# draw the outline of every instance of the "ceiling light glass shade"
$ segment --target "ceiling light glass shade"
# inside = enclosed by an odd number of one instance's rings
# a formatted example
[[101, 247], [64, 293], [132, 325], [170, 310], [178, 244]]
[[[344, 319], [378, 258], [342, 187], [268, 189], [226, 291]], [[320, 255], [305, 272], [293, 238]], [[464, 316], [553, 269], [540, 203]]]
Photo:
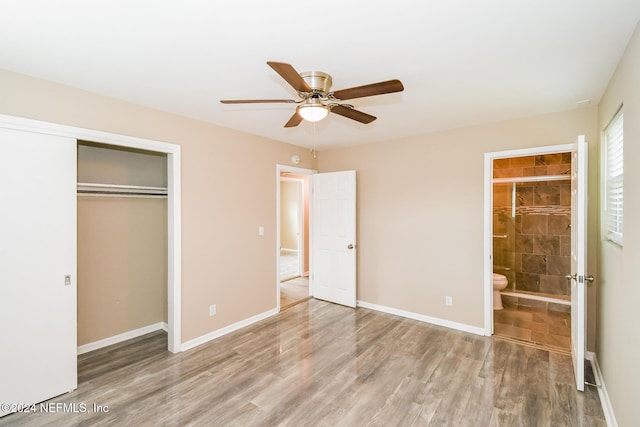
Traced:
[[322, 120], [328, 115], [329, 109], [317, 100], [315, 99], [309, 99], [306, 103], [301, 105], [297, 107], [297, 111], [300, 116], [305, 120], [312, 122], [316, 122]]

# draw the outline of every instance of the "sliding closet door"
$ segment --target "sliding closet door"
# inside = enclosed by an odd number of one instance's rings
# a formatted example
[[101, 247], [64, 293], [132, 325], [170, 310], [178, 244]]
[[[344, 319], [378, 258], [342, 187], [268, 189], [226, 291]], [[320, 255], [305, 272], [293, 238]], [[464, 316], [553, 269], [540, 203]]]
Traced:
[[[0, 353], [0, 402], [12, 404], [34, 404], [77, 388], [76, 263], [76, 142], [72, 139], [0, 128], [0, 321], [2, 349]], [[0, 411], [0, 416], [16, 411], [16, 407], [3, 405]]]

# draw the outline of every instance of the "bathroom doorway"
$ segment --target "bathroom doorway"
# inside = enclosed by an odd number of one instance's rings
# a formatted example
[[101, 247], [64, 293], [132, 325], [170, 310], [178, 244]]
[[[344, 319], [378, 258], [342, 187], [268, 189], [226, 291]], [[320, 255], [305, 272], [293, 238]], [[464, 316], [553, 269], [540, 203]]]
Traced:
[[569, 354], [572, 350], [571, 307], [571, 282], [566, 277], [571, 275], [572, 234], [571, 230], [572, 182], [572, 153], [576, 150], [574, 144], [487, 154], [489, 209], [485, 224], [490, 233], [484, 244], [490, 261], [487, 266], [489, 281], [487, 304], [485, 308], [486, 324], [490, 326], [490, 334], [538, 347]]

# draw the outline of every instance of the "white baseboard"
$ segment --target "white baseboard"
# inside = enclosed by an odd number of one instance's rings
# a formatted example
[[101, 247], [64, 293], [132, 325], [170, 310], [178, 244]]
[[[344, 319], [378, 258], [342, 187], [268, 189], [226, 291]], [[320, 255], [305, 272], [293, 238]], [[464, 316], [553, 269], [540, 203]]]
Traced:
[[281, 248], [281, 252], [296, 253], [298, 253], [298, 249], [288, 248]]
[[385, 306], [370, 303], [362, 301], [357, 301], [357, 306], [374, 310], [403, 317], [449, 328], [479, 335], [485, 335], [485, 331], [484, 328], [478, 327], [442, 319], [432, 317], [416, 313], [406, 311]]
[[97, 341], [79, 346], [77, 349], [77, 354], [79, 355], [111, 345], [115, 344], [134, 338], [153, 332], [160, 330], [168, 331], [168, 326], [166, 322], [159, 322], [151, 325], [133, 330]]
[[604, 379], [597, 360], [595, 353], [591, 352], [586, 352], [585, 358], [591, 362], [596, 384], [599, 384], [598, 391], [607, 426], [612, 427], [619, 427], [605, 386]]
[[235, 331], [272, 316], [278, 314], [278, 309], [274, 309], [267, 311], [217, 330], [181, 344], [181, 351], [186, 351], [205, 343]]

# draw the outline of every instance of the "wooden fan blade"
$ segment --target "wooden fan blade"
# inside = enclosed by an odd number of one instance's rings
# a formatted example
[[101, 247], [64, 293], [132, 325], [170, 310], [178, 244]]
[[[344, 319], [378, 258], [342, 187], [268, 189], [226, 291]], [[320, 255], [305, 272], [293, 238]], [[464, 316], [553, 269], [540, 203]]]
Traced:
[[347, 107], [340, 105], [336, 105], [331, 108], [331, 112], [357, 121], [366, 124], [370, 123], [376, 119], [376, 117], [360, 111]]
[[371, 84], [345, 89], [333, 92], [333, 96], [337, 99], [344, 100], [370, 96], [391, 93], [400, 92], [404, 90], [404, 87], [400, 80], [395, 79], [387, 81]]
[[312, 90], [309, 86], [295, 69], [290, 64], [277, 62], [268, 61], [267, 64], [273, 69], [298, 92], [312, 92]]
[[244, 104], [265, 103], [296, 103], [296, 100], [286, 99], [262, 99], [260, 100], [256, 99], [249, 99], [245, 100], [221, 100], [220, 102], [224, 104]]
[[294, 114], [285, 125], [284, 127], [286, 128], [291, 127], [295, 127], [299, 125], [303, 120], [302, 116], [298, 115], [297, 110]]

